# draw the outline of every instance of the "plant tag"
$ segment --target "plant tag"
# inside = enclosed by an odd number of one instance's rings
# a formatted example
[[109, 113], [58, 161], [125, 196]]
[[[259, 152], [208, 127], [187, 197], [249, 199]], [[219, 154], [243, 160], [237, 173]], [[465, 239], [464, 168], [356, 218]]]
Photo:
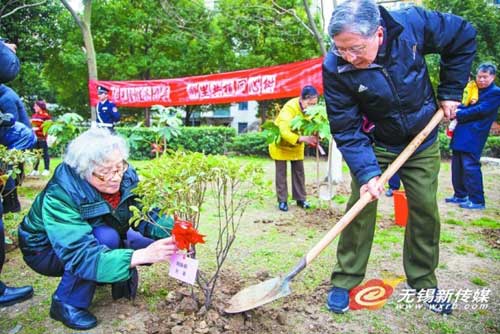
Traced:
[[325, 151], [319, 143], [318, 142], [317, 147], [319, 151], [320, 155], [325, 155], [326, 153]]
[[195, 283], [196, 275], [198, 268], [198, 260], [187, 257], [185, 253], [178, 253], [171, 256], [170, 261], [170, 265], [169, 276], [173, 277], [177, 279], [192, 285]]

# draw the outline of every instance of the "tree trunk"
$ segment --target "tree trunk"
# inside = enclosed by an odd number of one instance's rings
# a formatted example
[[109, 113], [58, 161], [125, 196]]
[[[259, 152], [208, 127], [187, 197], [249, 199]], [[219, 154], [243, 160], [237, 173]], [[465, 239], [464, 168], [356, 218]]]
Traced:
[[144, 123], [146, 127], [150, 127], [151, 125], [150, 109], [148, 108], [144, 108], [144, 113], [145, 123]]
[[190, 124], [190, 120], [194, 110], [195, 110], [195, 106], [189, 105], [187, 107], [186, 105], [185, 111], [186, 115], [185, 113], [184, 125], [187, 126], [194, 126], [194, 124]]
[[[83, 16], [83, 21], [80, 17], [69, 4], [66, 0], [61, 0], [61, 2], [70, 12], [76, 23], [79, 27], [82, 33], [85, 49], [88, 68], [88, 76], [89, 80], [98, 80], [98, 73], [97, 68], [96, 57], [91, 29], [92, 0], [83, 0], [84, 7]], [[96, 110], [95, 106], [91, 106], [91, 117], [92, 121], [96, 121]]]
[[316, 24], [310, 10], [308, 0], [303, 0], [305, 10], [307, 14], [309, 25], [312, 30], [314, 37], [317, 41], [321, 51], [322, 55], [325, 56], [327, 52], [324, 43], [322, 33], [319, 32], [317, 28]]

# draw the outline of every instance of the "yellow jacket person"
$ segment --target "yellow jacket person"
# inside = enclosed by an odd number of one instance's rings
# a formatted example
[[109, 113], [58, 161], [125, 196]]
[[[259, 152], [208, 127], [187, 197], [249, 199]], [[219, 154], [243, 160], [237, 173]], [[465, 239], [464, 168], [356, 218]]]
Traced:
[[297, 116], [303, 116], [305, 111], [308, 107], [316, 104], [318, 100], [318, 91], [312, 86], [304, 86], [300, 97], [294, 98], [288, 101], [281, 110], [274, 123], [279, 127], [281, 139], [280, 143], [273, 143], [269, 145], [269, 150], [271, 158], [275, 160], [276, 172], [275, 180], [277, 197], [280, 211], [288, 211], [287, 166], [286, 161], [291, 161], [292, 171], [292, 198], [297, 201], [297, 205], [303, 208], [309, 208], [310, 206], [306, 199], [305, 181], [303, 161], [304, 157], [304, 143], [314, 146], [318, 144], [316, 136], [302, 136], [296, 131], [292, 131], [291, 126], [291, 121]]

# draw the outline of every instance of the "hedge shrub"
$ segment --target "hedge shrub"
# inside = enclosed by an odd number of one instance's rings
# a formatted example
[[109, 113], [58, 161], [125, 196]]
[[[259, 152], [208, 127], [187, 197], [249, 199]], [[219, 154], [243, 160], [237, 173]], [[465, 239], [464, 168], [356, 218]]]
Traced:
[[[206, 127], [181, 127], [181, 135], [168, 143], [169, 148], [176, 150], [182, 147], [186, 150], [208, 154], [223, 154], [228, 151], [243, 155], [249, 155], [268, 156], [268, 147], [265, 136], [260, 132], [254, 132], [242, 134], [237, 136], [235, 129], [228, 127]], [[153, 157], [151, 143], [155, 142], [155, 133], [148, 128], [140, 127], [121, 127], [116, 129], [118, 133], [126, 138], [130, 147], [130, 159], [139, 160], [149, 159]], [[500, 158], [500, 136], [494, 136], [490, 135], [486, 143], [482, 155], [496, 158]], [[451, 151], [449, 148], [450, 140], [441, 130], [439, 133], [439, 142], [442, 158], [447, 159], [451, 158]], [[51, 156], [59, 156], [59, 151], [51, 147], [50, 152]], [[315, 149], [306, 149], [306, 155], [315, 156]], [[328, 141], [323, 139], [322, 145], [326, 152], [328, 149]]]
[[485, 145], [482, 156], [483, 155], [484, 156], [496, 158], [500, 158], [500, 136], [489, 136]]
[[440, 131], [438, 134], [438, 138], [439, 142], [441, 157], [443, 159], [450, 159], [451, 157], [451, 153], [452, 153], [449, 147], [450, 141], [451, 139], [444, 133]]
[[[484, 148], [482, 154], [482, 156], [490, 157], [495, 158], [500, 158], [500, 136], [494, 136], [490, 135], [487, 140]], [[452, 152], [449, 147], [451, 139], [447, 137], [443, 132], [439, 132], [439, 139], [441, 155], [442, 159], [447, 159], [451, 158]]]
[[[206, 154], [222, 154], [227, 150], [226, 145], [231, 142], [236, 133], [235, 129], [228, 127], [206, 127], [181, 127], [181, 133], [178, 137], [171, 140], [168, 144], [168, 148], [176, 150], [182, 148], [189, 151], [198, 152], [202, 152]], [[116, 131], [127, 139], [130, 147], [130, 155], [131, 159], [138, 160], [148, 159], [152, 157], [151, 148], [151, 144], [155, 142], [155, 134], [150, 128], [139, 128], [116, 128]]]
[[269, 153], [268, 149], [268, 145], [266, 141], [266, 135], [261, 132], [250, 132], [234, 137], [232, 142], [227, 145], [228, 151], [243, 155], [250, 155], [267, 156]]

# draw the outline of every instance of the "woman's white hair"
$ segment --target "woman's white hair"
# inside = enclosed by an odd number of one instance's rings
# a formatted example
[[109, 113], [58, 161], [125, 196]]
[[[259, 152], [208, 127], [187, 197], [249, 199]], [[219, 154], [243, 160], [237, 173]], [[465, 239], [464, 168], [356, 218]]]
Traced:
[[112, 134], [109, 130], [102, 128], [91, 128], [81, 134], [69, 144], [64, 158], [64, 162], [74, 169], [83, 178], [89, 178], [93, 172], [96, 166], [100, 165], [109, 160], [109, 156], [115, 151], [119, 151], [125, 161], [128, 157], [128, 147], [125, 140], [120, 136]]

